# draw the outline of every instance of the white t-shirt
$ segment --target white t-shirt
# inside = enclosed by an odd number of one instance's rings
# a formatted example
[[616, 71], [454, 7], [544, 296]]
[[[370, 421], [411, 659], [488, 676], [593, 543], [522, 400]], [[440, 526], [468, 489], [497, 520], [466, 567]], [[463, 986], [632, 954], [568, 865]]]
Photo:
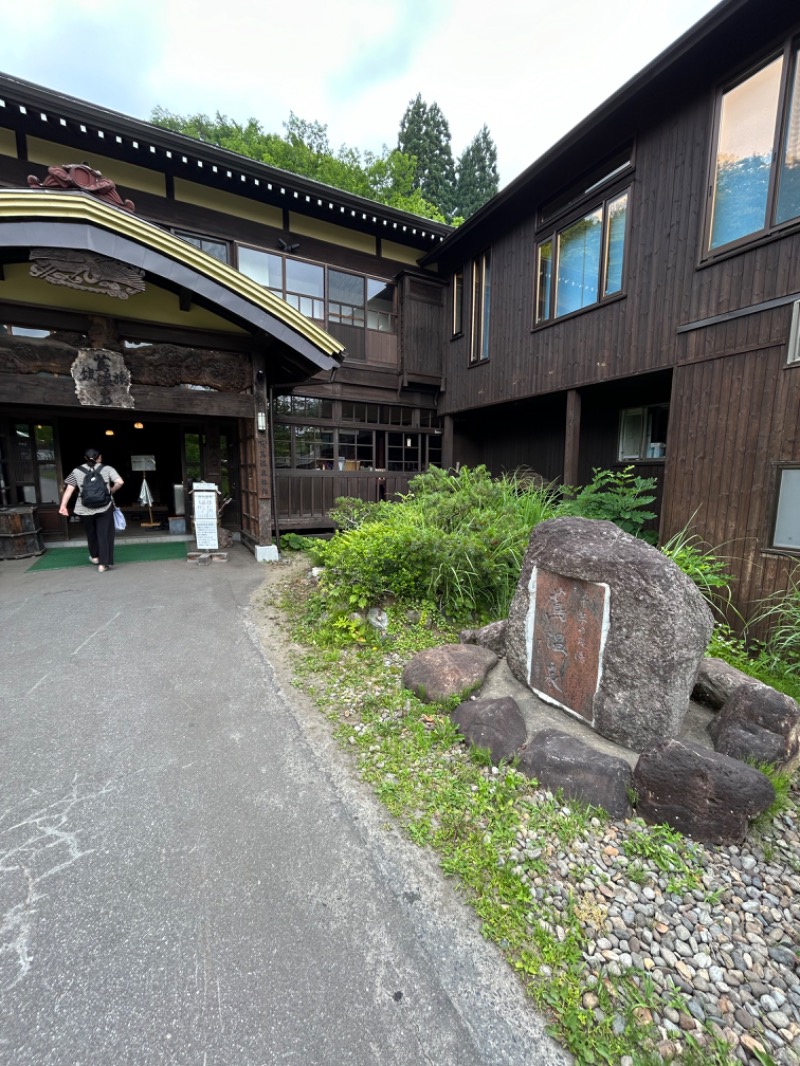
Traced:
[[[85, 507], [82, 502], [80, 494], [87, 472], [88, 463], [74, 469], [65, 480], [66, 484], [76, 487], [79, 495], [74, 510], [74, 514], [85, 516], [102, 513], [112, 507], [113, 501], [104, 507], [93, 509]], [[114, 468], [106, 464], [102, 464], [99, 470], [108, 487], [120, 480], [120, 476]]]

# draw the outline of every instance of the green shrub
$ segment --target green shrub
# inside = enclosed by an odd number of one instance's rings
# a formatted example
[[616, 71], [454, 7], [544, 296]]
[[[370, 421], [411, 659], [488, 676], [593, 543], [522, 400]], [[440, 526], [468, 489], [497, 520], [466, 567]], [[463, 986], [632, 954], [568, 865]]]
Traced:
[[635, 536], [640, 535], [645, 524], [656, 517], [655, 513], [645, 508], [656, 499], [651, 493], [656, 484], [656, 478], [643, 478], [635, 475], [633, 466], [620, 471], [593, 468], [593, 478], [590, 484], [581, 488], [569, 487], [564, 488], [564, 497], [558, 508], [558, 516], [573, 516], [613, 522], [626, 532]]

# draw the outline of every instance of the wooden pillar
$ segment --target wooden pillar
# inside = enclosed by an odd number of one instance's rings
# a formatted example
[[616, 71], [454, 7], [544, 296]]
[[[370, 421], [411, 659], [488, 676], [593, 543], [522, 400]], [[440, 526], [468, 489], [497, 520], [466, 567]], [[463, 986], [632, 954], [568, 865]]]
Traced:
[[254, 383], [254, 404], [256, 487], [258, 506], [258, 523], [257, 544], [263, 546], [271, 545], [273, 541], [272, 532], [273, 520], [272, 479], [269, 421], [271, 417], [268, 402], [267, 382], [264, 355], [256, 354], [253, 361]]
[[454, 435], [453, 428], [453, 420], [452, 416], [446, 415], [443, 420], [442, 453], [442, 468], [446, 470], [452, 468], [453, 464]]
[[580, 429], [581, 419], [581, 396], [577, 390], [569, 390], [567, 394], [565, 425], [565, 437], [563, 483], [567, 485], [577, 485], [579, 481]]

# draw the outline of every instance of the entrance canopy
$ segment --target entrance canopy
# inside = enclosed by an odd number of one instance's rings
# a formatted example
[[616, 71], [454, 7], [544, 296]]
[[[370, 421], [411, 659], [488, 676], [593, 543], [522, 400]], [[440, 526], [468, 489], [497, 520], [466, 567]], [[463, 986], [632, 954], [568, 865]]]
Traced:
[[118, 321], [139, 322], [182, 330], [211, 332], [243, 341], [251, 337], [256, 346], [267, 353], [268, 376], [275, 381], [284, 381], [335, 369], [344, 357], [344, 346], [294, 308], [257, 283], [163, 229], [79, 190], [0, 189], [0, 302], [18, 307], [48, 308], [85, 314], [113, 315]]

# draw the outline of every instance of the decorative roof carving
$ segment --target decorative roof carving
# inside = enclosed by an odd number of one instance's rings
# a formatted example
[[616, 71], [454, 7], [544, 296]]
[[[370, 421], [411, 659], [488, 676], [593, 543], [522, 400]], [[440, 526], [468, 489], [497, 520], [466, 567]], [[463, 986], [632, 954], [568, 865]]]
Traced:
[[30, 275], [56, 285], [126, 300], [131, 296], [145, 291], [144, 270], [101, 255], [75, 249], [35, 248], [30, 251]]
[[101, 172], [84, 163], [48, 167], [48, 176], [42, 181], [34, 175], [28, 175], [28, 186], [37, 189], [52, 189], [75, 190], [91, 193], [104, 202], [120, 207], [133, 213], [136, 208], [132, 200], [124, 200], [118, 192], [114, 181], [102, 176]]

